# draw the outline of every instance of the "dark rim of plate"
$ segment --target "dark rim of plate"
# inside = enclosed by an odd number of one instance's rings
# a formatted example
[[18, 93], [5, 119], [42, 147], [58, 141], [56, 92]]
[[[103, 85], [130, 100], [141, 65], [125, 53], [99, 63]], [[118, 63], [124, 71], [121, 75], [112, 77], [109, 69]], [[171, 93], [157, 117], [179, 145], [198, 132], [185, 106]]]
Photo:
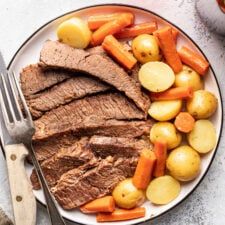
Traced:
[[[192, 38], [180, 28], [173, 23], [154, 12], [150, 10], [140, 7], [127, 4], [109, 3], [110, 4], [105, 3], [107, 4], [98, 4], [84, 7], [74, 10], [68, 12], [53, 19], [46, 23], [38, 29], [30, 36], [27, 39], [20, 47], [16, 52], [9, 63], [7, 69], [9, 69], [15, 58], [20, 51], [23, 47], [23, 46], [27, 44], [33, 36], [34, 36], [41, 30], [55, 20], [60, 18], [69, 14], [75, 13], [83, 10], [96, 7], [115, 6], [119, 6], [141, 10], [154, 15], [155, 16], [165, 21], [175, 27], [189, 39], [198, 49], [204, 56], [208, 61], [209, 61], [205, 54], [204, 53]], [[214, 151], [213, 156], [205, 172], [202, 177], [190, 193], [186, 196], [179, 202], [175, 205], [159, 215], [156, 216], [148, 219], [139, 223], [135, 223], [134, 225], [140, 225], [146, 222], [151, 221], [165, 214], [179, 205], [187, 199], [197, 188], [203, 180], [206, 175], [207, 174], [212, 163], [215, 157], [221, 138], [222, 134], [223, 120], [223, 107], [222, 96], [218, 80], [217, 79], [214, 70], [210, 64], [210, 70], [211, 68], [214, 77], [219, 88], [220, 101], [222, 114], [222, 118], [219, 135], [218, 141]], [[64, 217], [63, 218], [65, 219], [76, 224], [86, 225], [87, 224], [78, 223]], [[36, 198], [36, 199], [40, 205], [44, 206], [46, 209], [46, 205], [41, 202]], [[1, 142], [1, 149], [3, 149], [3, 146]], [[5, 157], [4, 150], [3, 152], [3, 153]]]

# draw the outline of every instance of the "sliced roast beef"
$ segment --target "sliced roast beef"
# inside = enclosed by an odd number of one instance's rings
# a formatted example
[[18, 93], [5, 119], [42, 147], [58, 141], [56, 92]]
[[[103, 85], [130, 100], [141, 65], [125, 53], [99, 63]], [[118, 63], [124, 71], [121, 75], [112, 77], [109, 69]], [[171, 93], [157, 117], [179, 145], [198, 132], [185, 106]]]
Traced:
[[80, 49], [76, 49], [64, 44], [57, 41], [52, 41], [48, 40], [50, 41], [46, 41], [41, 51], [40, 58], [41, 65], [46, 67], [53, 68], [60, 68], [67, 69], [71, 71], [81, 71], [89, 74], [96, 77], [113, 86], [119, 90], [123, 92], [131, 99], [135, 102], [137, 106], [145, 112], [149, 109], [150, 102], [149, 98], [144, 95], [139, 88], [135, 85], [135, 81], [118, 65], [110, 58], [108, 56], [101, 54], [91, 54], [84, 50]]
[[111, 119], [125, 120], [134, 119], [145, 119], [145, 114], [141, 111], [131, 102], [124, 96], [118, 93], [110, 93], [108, 94], [103, 94], [94, 96], [86, 97], [86, 98], [74, 101], [64, 106], [59, 106], [59, 107], [48, 112], [40, 118], [38, 120], [34, 121], [36, 130], [35, 134], [33, 137], [34, 140], [43, 139], [56, 135], [70, 131], [77, 132], [81, 129], [88, 129], [88, 127], [95, 125], [96, 127], [104, 121]]
[[118, 183], [128, 177], [132, 177], [134, 173], [137, 163], [137, 158], [120, 158], [116, 160], [111, 157], [107, 157], [107, 158], [99, 162], [98, 166], [89, 170], [83, 169], [73, 169], [62, 175], [56, 186], [52, 190], [53, 194], [60, 205], [65, 209], [72, 209], [82, 205], [90, 201], [104, 196], [111, 193], [111, 192]]
[[138, 157], [141, 151], [145, 148], [151, 148], [150, 141], [146, 139], [125, 138], [123, 137], [112, 137], [98, 136], [94, 136], [90, 138], [89, 143], [90, 148], [95, 154], [97, 156], [104, 158], [108, 156], [123, 157], [131, 157], [135, 156]]
[[[82, 165], [83, 165], [91, 160], [92, 160], [93, 163], [95, 158], [92, 152], [88, 147], [87, 145], [88, 141], [88, 138], [83, 137], [85, 138], [82, 138], [74, 144], [73, 145], [66, 148], [62, 148], [54, 155], [41, 163], [41, 167], [47, 182], [50, 187], [53, 187], [57, 182], [60, 179], [61, 175], [70, 170], [78, 167]], [[31, 175], [31, 181], [34, 189], [39, 189], [40, 187], [35, 170], [34, 169]]]
[[43, 115], [46, 111], [49, 111], [61, 105], [63, 105], [72, 101], [72, 100], [81, 98], [88, 95], [108, 90], [111, 88], [109, 85], [105, 84], [98, 80], [85, 76], [81, 75], [77, 75], [77, 76], [70, 78], [63, 82], [39, 94], [38, 98], [33, 98], [27, 101], [31, 112], [34, 118], [38, 118]]
[[58, 70], [57, 71], [53, 70], [49, 71], [44, 71], [41, 67], [36, 64], [34, 64], [28, 66], [24, 68], [20, 74], [20, 76], [21, 88], [25, 97], [27, 97], [31, 95], [33, 95], [41, 91], [65, 80], [71, 77], [69, 72]]
[[[123, 137], [132, 138], [139, 137], [143, 135], [148, 135], [150, 131], [152, 125], [152, 121], [148, 120], [149, 121], [124, 121], [112, 120], [108, 120], [101, 123], [96, 124], [98, 125], [89, 126], [89, 129], [84, 128], [80, 130], [80, 135], [86, 136], [99, 135], [114, 137]], [[62, 148], [67, 148], [75, 144], [79, 139], [78, 137], [71, 133], [68, 133], [56, 138], [54, 137], [39, 141], [34, 141], [34, 147], [36, 154], [38, 160], [41, 161], [45, 160], [51, 157], [55, 154]]]

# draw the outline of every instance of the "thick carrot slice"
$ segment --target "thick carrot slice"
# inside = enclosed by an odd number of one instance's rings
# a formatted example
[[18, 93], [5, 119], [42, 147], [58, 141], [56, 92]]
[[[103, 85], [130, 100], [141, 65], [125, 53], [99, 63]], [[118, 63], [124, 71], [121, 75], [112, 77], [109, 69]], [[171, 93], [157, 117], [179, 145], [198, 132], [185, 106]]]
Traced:
[[188, 112], [180, 112], [176, 117], [175, 121], [174, 123], [177, 129], [182, 132], [187, 133], [189, 132], [194, 128], [195, 120]]
[[157, 23], [155, 22], [151, 22], [147, 23], [143, 23], [135, 25], [131, 27], [125, 28], [116, 34], [115, 33], [115, 37], [120, 39], [124, 38], [128, 38], [135, 37], [142, 34], [151, 34], [155, 31], [157, 30]]
[[98, 15], [90, 16], [88, 19], [88, 25], [91, 30], [95, 30], [97, 29], [106, 23], [114, 20], [118, 19], [119, 16], [121, 16], [121, 14], [125, 14], [131, 18], [133, 24], [134, 19], [134, 15], [131, 13], [126, 12], [128, 13], [123, 12], [125, 13], [116, 13], [110, 14]]
[[156, 141], [154, 145], [154, 150], [153, 150], [156, 156], [156, 162], [153, 174], [155, 177], [159, 177], [164, 175], [165, 173], [166, 164], [167, 154], [167, 143], [164, 141]]
[[178, 53], [182, 61], [183, 62], [188, 65], [197, 72], [201, 75], [203, 75], [207, 73], [209, 67], [209, 63], [200, 55], [192, 50], [184, 46], [178, 50]]
[[92, 35], [91, 43], [93, 46], [100, 45], [103, 41], [106, 36], [112, 34], [110, 35], [117, 33], [127, 26], [132, 24], [132, 20], [131, 17], [126, 14], [122, 14], [115, 20], [111, 21], [107, 23], [106, 23], [97, 29]]
[[111, 213], [98, 213], [96, 218], [97, 222], [107, 222], [118, 221], [122, 221], [127, 220], [140, 218], [145, 216], [145, 208], [143, 207], [140, 207], [129, 210], [119, 209], [118, 209]]
[[218, 3], [222, 11], [225, 13], [225, 2], [222, 0], [217, 0]]
[[157, 31], [153, 34], [157, 37], [160, 44], [159, 45], [167, 62], [171, 67], [174, 71], [176, 73], [180, 72], [182, 69], [182, 63], [177, 52], [174, 37], [172, 33], [172, 28], [170, 27], [165, 27]]
[[139, 189], [146, 189], [152, 177], [152, 175], [156, 159], [155, 153], [152, 151], [148, 149], [144, 149], [142, 152], [140, 157], [136, 168], [135, 173], [132, 180], [134, 185]]
[[131, 54], [133, 53], [128, 52], [121, 43], [117, 41], [118, 40], [111, 35], [108, 35], [104, 40], [102, 44], [102, 46], [106, 52], [112, 56], [122, 65], [128, 69], [131, 69], [137, 62], [137, 61], [133, 55]]
[[193, 89], [190, 87], [175, 87], [177, 88], [172, 88], [165, 91], [164, 92], [152, 93], [150, 95], [151, 100], [155, 101], [158, 100], [173, 100], [180, 99], [189, 98], [193, 97]]
[[86, 204], [81, 207], [80, 206], [80, 210], [84, 213], [90, 213], [107, 212], [113, 212], [115, 209], [115, 202], [112, 196], [105, 196], [107, 197], [100, 198], [92, 201]]

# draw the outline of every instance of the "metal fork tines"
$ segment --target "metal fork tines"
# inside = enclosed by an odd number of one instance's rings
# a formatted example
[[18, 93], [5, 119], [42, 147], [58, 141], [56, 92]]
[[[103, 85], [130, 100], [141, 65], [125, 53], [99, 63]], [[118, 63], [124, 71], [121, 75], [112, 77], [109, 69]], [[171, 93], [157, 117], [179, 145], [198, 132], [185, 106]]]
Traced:
[[[35, 131], [35, 130], [31, 115], [22, 92], [20, 85], [16, 78], [15, 73], [8, 73], [6, 74], [0, 74], [1, 91], [0, 94], [0, 104], [4, 122], [9, 134], [13, 141], [6, 144], [16, 144], [23, 143], [27, 149], [30, 155], [40, 181], [44, 194], [46, 201], [47, 207], [51, 221], [52, 225], [66, 225], [62, 218], [59, 212], [54, 199], [51, 194], [46, 181], [43, 174], [39, 163], [36, 157], [32, 144], [32, 137]], [[24, 111], [20, 110], [22, 105], [23, 110]]]

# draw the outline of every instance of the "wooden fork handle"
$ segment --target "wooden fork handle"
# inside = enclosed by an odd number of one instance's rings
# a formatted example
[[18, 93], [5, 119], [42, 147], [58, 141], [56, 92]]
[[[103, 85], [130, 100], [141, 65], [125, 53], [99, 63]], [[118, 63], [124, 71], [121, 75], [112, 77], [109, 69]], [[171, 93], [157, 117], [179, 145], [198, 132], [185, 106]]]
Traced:
[[11, 196], [13, 205], [14, 216], [15, 220], [15, 225], [36, 225], [36, 201], [33, 193], [31, 184], [28, 178], [25, 170], [24, 161], [25, 157], [29, 154], [27, 150], [23, 144], [14, 144], [5, 146], [5, 151], [8, 170], [8, 174], [11, 192]]

